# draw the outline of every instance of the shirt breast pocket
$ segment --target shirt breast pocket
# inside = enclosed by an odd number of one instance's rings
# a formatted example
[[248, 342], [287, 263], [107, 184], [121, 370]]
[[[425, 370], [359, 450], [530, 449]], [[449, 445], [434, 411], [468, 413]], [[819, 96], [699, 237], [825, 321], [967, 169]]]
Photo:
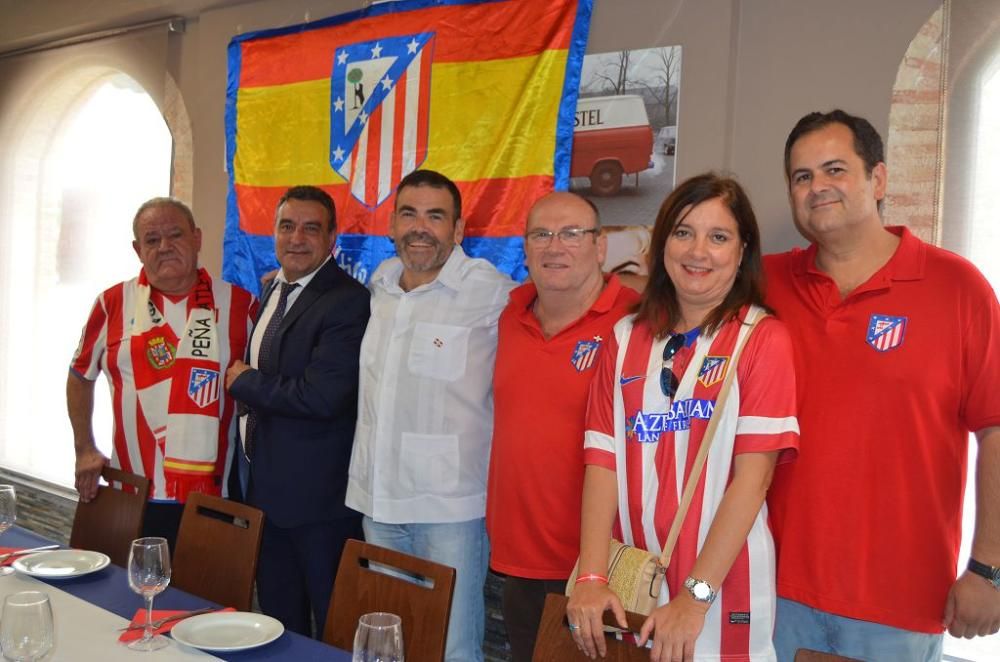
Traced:
[[447, 381], [454, 381], [465, 375], [470, 330], [468, 327], [422, 322], [418, 322], [414, 328], [408, 361], [408, 368], [414, 375]]

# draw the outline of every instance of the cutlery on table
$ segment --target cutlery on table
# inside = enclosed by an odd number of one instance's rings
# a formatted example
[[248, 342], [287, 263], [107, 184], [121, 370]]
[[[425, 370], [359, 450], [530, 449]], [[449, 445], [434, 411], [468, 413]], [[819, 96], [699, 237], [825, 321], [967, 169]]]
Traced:
[[51, 544], [33, 548], [14, 551], [3, 554], [0, 554], [0, 563], [1, 563], [14, 556], [18, 556], [38, 552], [52, 550], [59, 548], [61, 546], [57, 544]]
[[[160, 618], [155, 620], [150, 624], [154, 630], [168, 623], [185, 619], [194, 616], [218, 611], [221, 608], [213, 607], [207, 607]], [[123, 631], [141, 630], [146, 627], [146, 623], [140, 623], [136, 624], [132, 624], [119, 630]]]

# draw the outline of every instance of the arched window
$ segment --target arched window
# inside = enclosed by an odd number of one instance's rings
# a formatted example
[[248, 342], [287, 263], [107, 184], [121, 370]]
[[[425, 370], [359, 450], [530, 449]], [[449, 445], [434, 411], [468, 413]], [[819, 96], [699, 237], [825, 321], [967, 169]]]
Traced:
[[[964, 253], [982, 272], [993, 286], [994, 292], [1000, 293], [1000, 203], [997, 199], [997, 183], [1000, 179], [1000, 72], [1000, 35], [995, 31], [992, 46], [984, 64], [974, 77], [972, 96], [975, 100], [970, 125], [974, 137], [971, 142], [974, 147], [967, 156], [972, 167], [968, 173], [968, 217], [964, 222], [968, 239]], [[1000, 633], [989, 637], [970, 640], [946, 639], [945, 652], [960, 658], [972, 660], [988, 660], [1000, 659]], [[975, 519], [975, 493], [973, 480], [976, 455], [976, 444], [971, 441], [969, 481], [966, 492], [966, 505], [963, 517], [963, 541], [960, 563], [970, 555]], [[1000, 8], [995, 16], [1000, 19]]]
[[[0, 311], [7, 327], [0, 336], [0, 459], [5, 467], [63, 485], [73, 484], [72, 435], [65, 409], [65, 385], [69, 363], [96, 295], [106, 287], [137, 274], [139, 263], [129, 244], [133, 214], [144, 199], [170, 193], [172, 136], [155, 102], [135, 80], [118, 70], [91, 67], [60, 76], [22, 106], [26, 108], [7, 159], [16, 179], [9, 202], [11, 222], [0, 240], [0, 262], [6, 262], [6, 277], [0, 285]], [[110, 404], [99, 386], [94, 422], [94, 435], [103, 451], [110, 455]]]
[[971, 232], [974, 239], [970, 244], [969, 257], [981, 269], [996, 291], [1000, 292], [1000, 201], [997, 195], [997, 187], [1000, 180], [1000, 47], [994, 52], [990, 62], [983, 69], [978, 88], [978, 108], [976, 113], [974, 166], [972, 171]]
[[[1000, 292], [1000, 203], [996, 196], [996, 182], [1000, 181], [1000, 60], [1000, 5], [993, 0], [945, 0], [913, 39], [901, 63], [894, 88], [889, 133], [889, 181], [887, 223], [908, 225], [920, 237], [956, 252], [971, 260], [991, 283], [995, 292]], [[945, 660], [1000, 660], [1000, 634], [970, 640], [945, 637]], [[969, 468], [963, 518], [963, 536], [958, 572], [962, 572], [969, 556], [976, 515], [975, 489], [976, 441], [970, 439]]]

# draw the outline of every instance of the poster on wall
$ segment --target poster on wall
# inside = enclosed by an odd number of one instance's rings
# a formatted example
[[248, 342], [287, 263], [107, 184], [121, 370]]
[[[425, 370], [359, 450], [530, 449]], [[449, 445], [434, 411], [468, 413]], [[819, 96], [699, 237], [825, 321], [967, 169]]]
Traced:
[[593, 0], [402, 0], [369, 7], [306, 24], [239, 35], [230, 42], [225, 126], [229, 183], [222, 276], [256, 293], [260, 276], [276, 267], [272, 239], [275, 204], [288, 186], [315, 185], [327, 191], [336, 203], [338, 234], [335, 257], [343, 268], [363, 282], [394, 249], [388, 231], [393, 195], [401, 178], [418, 167], [440, 171], [457, 183], [462, 195], [466, 253], [488, 259], [516, 279], [524, 279], [522, 232], [528, 204], [549, 190], [568, 188], [575, 107]]
[[654, 48], [625, 50], [587, 55], [584, 59], [575, 118], [570, 190], [588, 198], [598, 207], [608, 238], [608, 253], [604, 267], [608, 271], [646, 275], [645, 255], [649, 245], [651, 228], [661, 203], [674, 187], [681, 63], [681, 49], [678, 45]]

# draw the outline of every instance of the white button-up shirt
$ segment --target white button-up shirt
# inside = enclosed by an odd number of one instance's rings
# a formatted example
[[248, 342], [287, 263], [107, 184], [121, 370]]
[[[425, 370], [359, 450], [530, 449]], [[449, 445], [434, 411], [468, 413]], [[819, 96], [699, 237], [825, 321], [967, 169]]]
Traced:
[[493, 420], [492, 380], [497, 342], [497, 321], [515, 283], [486, 260], [469, 258], [457, 245], [435, 280], [405, 293], [398, 283], [404, 267], [398, 257], [383, 261], [371, 279], [372, 313], [361, 348], [358, 419], [345, 504], [381, 523], [436, 523], [466, 521], [485, 516], [485, 490]]

